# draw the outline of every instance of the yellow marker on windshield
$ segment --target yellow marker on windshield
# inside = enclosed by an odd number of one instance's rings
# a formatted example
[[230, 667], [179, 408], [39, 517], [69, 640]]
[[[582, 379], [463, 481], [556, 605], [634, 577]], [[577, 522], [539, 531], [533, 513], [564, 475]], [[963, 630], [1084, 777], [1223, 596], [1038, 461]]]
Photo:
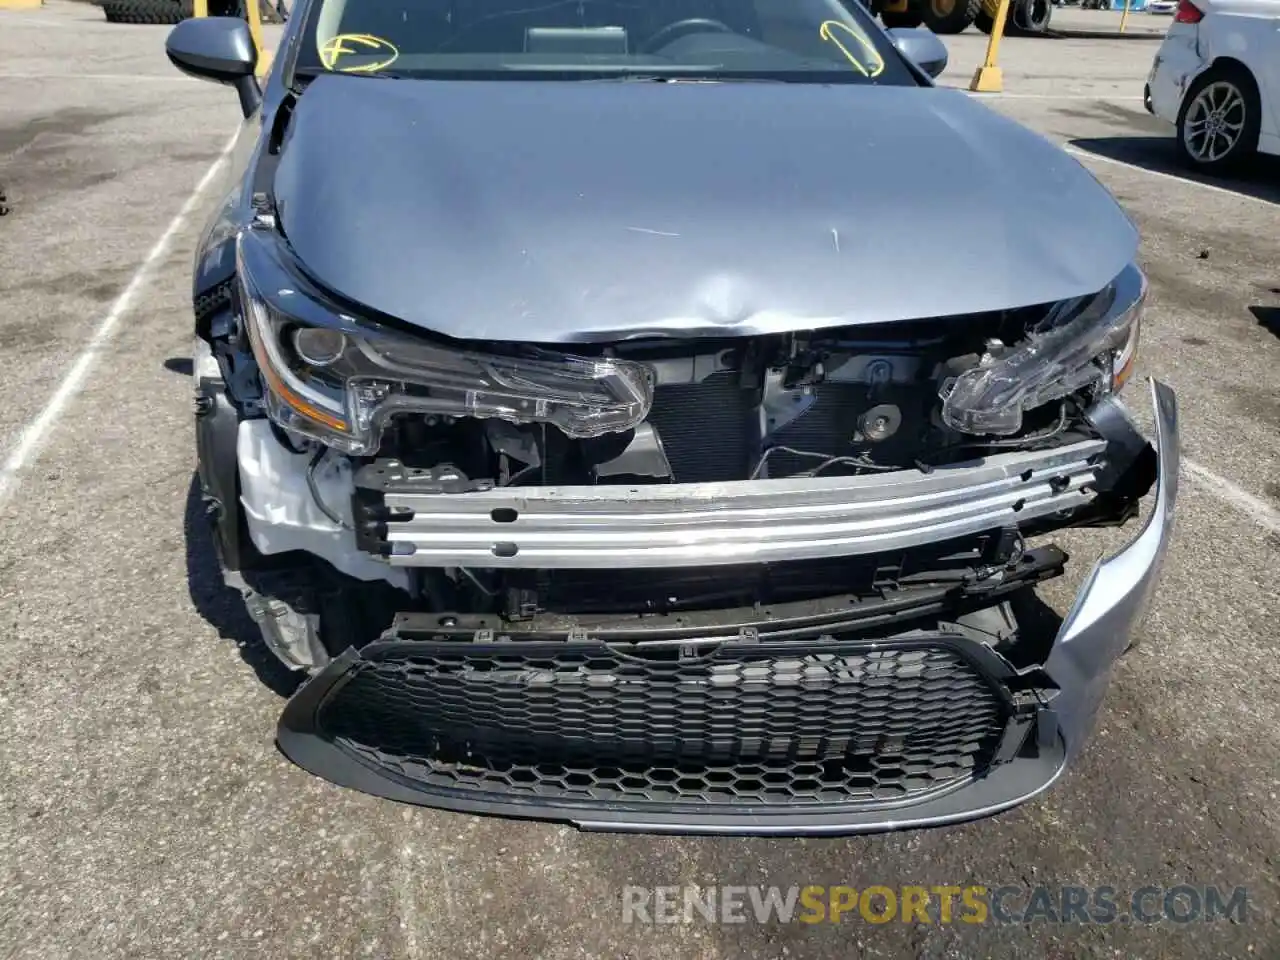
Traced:
[[[325, 69], [353, 73], [377, 72], [393, 64], [399, 57], [398, 48], [389, 41], [373, 35], [363, 34], [339, 34], [326, 41], [319, 49], [320, 60]], [[339, 61], [346, 56], [373, 56], [377, 58], [373, 62], [350, 66], [338, 66]]]
[[[835, 44], [854, 68], [868, 78], [878, 77], [884, 70], [884, 61], [870, 40], [854, 27], [841, 21], [828, 20], [822, 23], [819, 30], [820, 37], [824, 40]], [[855, 55], [835, 33], [832, 28], [838, 28], [853, 38], [866, 54], [866, 62]]]

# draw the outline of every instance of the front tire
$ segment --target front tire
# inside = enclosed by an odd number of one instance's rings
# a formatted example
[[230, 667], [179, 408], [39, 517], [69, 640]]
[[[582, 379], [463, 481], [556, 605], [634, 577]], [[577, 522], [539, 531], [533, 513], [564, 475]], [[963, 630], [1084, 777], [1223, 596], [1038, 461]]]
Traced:
[[923, 23], [936, 34], [948, 35], [961, 33], [973, 23], [981, 8], [982, 0], [921, 0], [919, 11]]
[[1211, 68], [1194, 81], [1183, 99], [1176, 122], [1178, 152], [1184, 163], [1201, 172], [1219, 174], [1236, 169], [1256, 154], [1261, 124], [1261, 104], [1257, 86], [1251, 74], [1242, 67], [1229, 64]]

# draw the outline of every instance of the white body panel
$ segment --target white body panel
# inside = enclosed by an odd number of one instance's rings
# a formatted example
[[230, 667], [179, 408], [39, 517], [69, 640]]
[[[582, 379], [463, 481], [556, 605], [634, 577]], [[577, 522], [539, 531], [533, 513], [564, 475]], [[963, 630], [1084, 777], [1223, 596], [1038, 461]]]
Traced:
[[1148, 80], [1153, 114], [1171, 123], [1176, 123], [1183, 99], [1193, 81], [1216, 61], [1227, 59], [1241, 63], [1251, 72], [1260, 92], [1262, 111], [1259, 152], [1280, 155], [1280, 0], [1193, 0], [1205, 15], [1198, 24], [1172, 23], [1156, 57]]

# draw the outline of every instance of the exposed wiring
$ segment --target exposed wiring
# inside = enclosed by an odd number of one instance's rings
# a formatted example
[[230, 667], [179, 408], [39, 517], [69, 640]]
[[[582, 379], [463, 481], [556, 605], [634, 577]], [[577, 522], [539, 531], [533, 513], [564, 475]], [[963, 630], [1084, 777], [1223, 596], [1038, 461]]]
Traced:
[[492, 597], [497, 596], [497, 591], [490, 588], [483, 584], [480, 580], [470, 569], [463, 567], [456, 568], [465, 576], [483, 593], [487, 596]]
[[[977, 449], [1026, 447], [1055, 438], [1065, 431], [1069, 421], [1068, 406], [1065, 402], [1060, 405], [1059, 419], [1053, 426], [1036, 434], [1030, 434], [1022, 436], [995, 440], [968, 442], [947, 447], [943, 452], [961, 450]], [[917, 466], [923, 468], [927, 466], [931, 468], [935, 465], [917, 461]]]
[[833, 465], [841, 463], [872, 471], [891, 471], [899, 469], [898, 467], [876, 464], [859, 457], [841, 456], [833, 456], [828, 453], [806, 451], [780, 445], [774, 445], [765, 450], [757, 462], [748, 479], [756, 480], [770, 457], [776, 450], [796, 456], [817, 459], [825, 461], [808, 471], [796, 475], [799, 476], [812, 476]]
[[839, 464], [850, 465], [862, 470], [873, 472], [893, 472], [902, 468], [892, 465], [878, 464], [859, 457], [838, 456], [832, 457], [812, 469], [796, 475], [802, 477], [813, 477], [829, 467]]
[[1006, 447], [1023, 445], [1029, 443], [1035, 443], [1054, 438], [1066, 430], [1068, 422], [1068, 406], [1065, 402], [1060, 405], [1058, 422], [1052, 427], [1038, 434], [1032, 434], [1021, 437], [988, 442], [986, 446]]
[[1068, 422], [1068, 411], [1066, 403], [1061, 403], [1058, 422], [1053, 426], [1038, 434], [1029, 434], [1024, 436], [994, 440], [973, 442], [960, 445], [961, 448], [985, 447], [1005, 448], [1012, 447], [1020, 447], [1055, 438], [1065, 430]]
[[315, 503], [325, 516], [341, 528], [349, 530], [353, 528], [326, 504], [319, 491], [315, 476], [316, 468], [327, 452], [327, 448], [320, 446], [309, 463], [306, 475], [308, 487]]
[[[797, 477], [814, 477], [834, 465], [845, 465], [872, 472], [889, 472], [902, 469], [902, 467], [871, 462], [862, 457], [846, 456], [832, 456], [828, 454], [806, 451], [780, 445], [767, 448], [757, 462], [749, 478], [753, 480], [758, 479], [760, 473], [775, 450], [796, 456], [823, 460], [823, 462], [805, 471], [791, 475]], [[948, 447], [949, 451], [973, 449], [1025, 447], [1053, 439], [1065, 431], [1069, 421], [1068, 404], [1061, 403], [1058, 420], [1055, 424], [1039, 433], [995, 440], [970, 442]], [[930, 472], [934, 465], [922, 460], [917, 460], [914, 465], [923, 472]]]
[[539, 468], [541, 465], [536, 463], [528, 465], [517, 471], [508, 478], [505, 483], [500, 484], [500, 486], [510, 486], [523, 477], [533, 471]]

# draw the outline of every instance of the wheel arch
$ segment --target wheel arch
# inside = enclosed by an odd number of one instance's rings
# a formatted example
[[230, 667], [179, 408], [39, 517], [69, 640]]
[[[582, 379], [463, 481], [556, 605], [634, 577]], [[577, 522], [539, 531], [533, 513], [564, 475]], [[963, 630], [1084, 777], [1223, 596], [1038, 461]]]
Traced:
[[1189, 78], [1188, 89], [1193, 82], [1205, 74], [1216, 69], [1228, 69], [1237, 68], [1246, 74], [1256, 94], [1261, 94], [1261, 87], [1251, 67], [1245, 62], [1234, 56], [1228, 54], [1215, 56], [1201, 71]]
[[[1175, 124], [1178, 149], [1182, 156], [1191, 162], [1199, 169], [1211, 172], [1225, 172], [1257, 152], [1257, 138], [1261, 132], [1263, 115], [1265, 108], [1262, 98], [1262, 90], [1257, 77], [1245, 62], [1232, 55], [1221, 55], [1210, 58], [1202, 69], [1186, 77], [1179, 101]], [[1225, 80], [1228, 73], [1237, 75], [1233, 78], [1239, 82], [1246, 100], [1252, 100], [1255, 108], [1252, 123], [1255, 129], [1245, 136], [1254, 137], [1254, 142], [1246, 147], [1243, 153], [1233, 150], [1229, 157], [1218, 162], [1198, 160], [1190, 154], [1184, 141], [1183, 124], [1199, 88], [1220, 78]]]

